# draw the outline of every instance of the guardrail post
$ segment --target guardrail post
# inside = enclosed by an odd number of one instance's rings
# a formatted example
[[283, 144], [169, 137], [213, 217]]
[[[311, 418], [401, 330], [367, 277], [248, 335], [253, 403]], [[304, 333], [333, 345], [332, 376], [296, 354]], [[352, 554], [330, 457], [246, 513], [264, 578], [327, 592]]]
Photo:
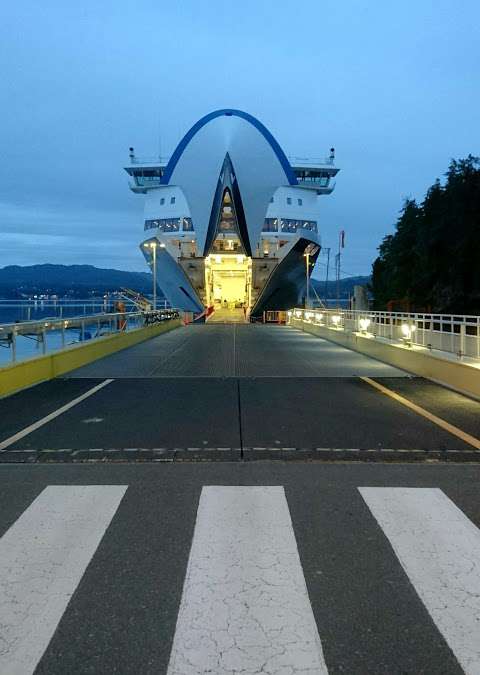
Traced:
[[476, 353], [477, 358], [480, 358], [480, 318], [477, 318], [476, 334], [477, 340], [476, 339], [477, 347], [477, 355]]
[[460, 352], [459, 354], [460, 360], [463, 360], [464, 358], [466, 346], [466, 327], [465, 323], [462, 322], [460, 325]]
[[46, 331], [44, 327], [42, 330], [42, 353], [45, 354], [46, 352]]

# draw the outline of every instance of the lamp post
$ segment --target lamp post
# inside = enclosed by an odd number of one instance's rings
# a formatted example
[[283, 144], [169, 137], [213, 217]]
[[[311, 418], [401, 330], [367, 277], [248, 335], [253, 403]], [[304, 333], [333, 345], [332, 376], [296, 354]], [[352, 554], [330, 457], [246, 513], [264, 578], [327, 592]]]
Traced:
[[310, 252], [305, 252], [304, 256], [306, 260], [306, 307], [310, 308], [310, 277], [309, 273], [310, 261]]
[[157, 242], [152, 243], [153, 257], [153, 308], [155, 312], [157, 308], [157, 269], [156, 258]]
[[150, 248], [152, 251], [152, 264], [153, 286], [153, 310], [157, 310], [157, 275], [156, 252], [158, 245], [156, 241], [150, 241], [152, 242], [147, 242], [143, 245], [147, 248]]

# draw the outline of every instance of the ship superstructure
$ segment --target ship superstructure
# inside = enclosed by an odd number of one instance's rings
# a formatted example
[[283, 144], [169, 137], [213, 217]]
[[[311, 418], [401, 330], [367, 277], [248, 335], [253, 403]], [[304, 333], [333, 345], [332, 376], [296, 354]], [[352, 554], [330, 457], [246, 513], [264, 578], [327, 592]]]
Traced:
[[305, 294], [307, 253], [311, 273], [320, 249], [318, 196], [332, 193], [334, 186], [333, 178], [340, 170], [335, 166], [333, 148], [325, 160], [288, 159], [270, 132], [257, 120], [246, 112], [226, 109], [213, 112], [198, 121], [184, 137], [168, 160], [141, 161], [130, 148], [130, 163], [125, 169], [131, 178], [130, 186], [133, 192], [145, 195], [144, 232], [141, 249], [150, 265], [156, 264], [157, 284], [172, 306], [197, 313], [221, 307], [244, 307], [247, 316], [258, 317], [266, 310], [281, 310], [301, 303]]

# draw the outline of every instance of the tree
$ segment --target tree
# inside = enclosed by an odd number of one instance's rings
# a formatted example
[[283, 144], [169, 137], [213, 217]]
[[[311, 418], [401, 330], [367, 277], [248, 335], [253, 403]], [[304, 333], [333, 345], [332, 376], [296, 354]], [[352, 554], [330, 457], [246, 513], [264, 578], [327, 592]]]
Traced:
[[405, 300], [414, 308], [420, 310], [430, 308], [435, 312], [480, 313], [480, 269], [477, 261], [480, 250], [480, 159], [470, 155], [465, 159], [451, 161], [444, 186], [438, 180], [430, 187], [422, 204], [418, 206], [414, 200], [406, 200], [396, 224], [395, 233], [384, 238], [379, 248], [379, 255], [372, 265], [372, 289], [376, 309], [382, 309], [391, 300]]

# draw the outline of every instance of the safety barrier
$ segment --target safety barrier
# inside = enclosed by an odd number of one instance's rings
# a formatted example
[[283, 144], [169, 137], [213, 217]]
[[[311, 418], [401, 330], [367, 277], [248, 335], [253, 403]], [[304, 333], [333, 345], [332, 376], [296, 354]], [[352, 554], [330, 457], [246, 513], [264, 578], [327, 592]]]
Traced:
[[296, 308], [287, 312], [287, 323], [301, 329], [388, 363], [404, 370], [439, 382], [471, 396], [480, 397], [480, 316], [393, 313], [383, 312], [367, 312], [347, 310], [313, 310]]
[[323, 310], [293, 309], [288, 313], [289, 319], [293, 316], [311, 324], [323, 326], [336, 330], [342, 330], [385, 339], [414, 347], [422, 347], [431, 351], [435, 350], [452, 354], [461, 360], [465, 358], [480, 359], [480, 316], [466, 315], [452, 315], [371, 311], [337, 310]]
[[177, 313], [171, 313], [169, 318], [159, 319], [154, 322], [154, 317], [150, 317], [149, 324], [128, 330], [120, 330], [116, 332], [105, 334], [97, 338], [75, 344], [50, 353], [16, 362], [0, 368], [0, 396], [8, 395], [22, 389], [63, 374], [111, 354], [124, 349], [181, 326], [182, 322]]
[[18, 322], [7, 324], [0, 324], [0, 347], [9, 348], [12, 362], [20, 360], [17, 349], [19, 338], [27, 338], [35, 342], [43, 354], [66, 348], [68, 337], [73, 337], [75, 342], [84, 342], [118, 332], [124, 332], [179, 317], [179, 311], [171, 309], [163, 309], [144, 312], [133, 311], [127, 312], [104, 313], [65, 318], [44, 319], [35, 321]]

